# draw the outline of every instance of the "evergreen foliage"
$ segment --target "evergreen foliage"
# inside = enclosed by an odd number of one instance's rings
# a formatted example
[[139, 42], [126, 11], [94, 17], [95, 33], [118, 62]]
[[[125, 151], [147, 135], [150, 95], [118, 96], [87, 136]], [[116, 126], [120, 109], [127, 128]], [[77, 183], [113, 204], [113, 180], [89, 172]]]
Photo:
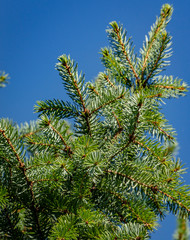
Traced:
[[4, 73], [6, 72], [0, 72], [0, 89], [1, 87], [5, 87], [5, 86], [8, 82], [7, 83], [8, 76], [9, 75]]
[[[0, 239], [102, 239], [112, 240], [117, 239], [149, 239], [151, 233], [156, 227], [159, 219], [163, 219], [168, 211], [187, 220], [190, 215], [190, 208], [189, 187], [183, 184], [182, 176], [184, 170], [180, 160], [175, 158], [174, 151], [176, 144], [175, 131], [161, 112], [161, 106], [164, 99], [175, 98], [185, 95], [188, 86], [179, 79], [172, 76], [163, 76], [159, 75], [169, 63], [168, 59], [171, 55], [171, 36], [165, 29], [172, 16], [172, 7], [166, 3], [162, 8], [160, 14], [145, 40], [139, 56], [135, 54], [131, 39], [127, 37], [127, 33], [121, 24], [112, 21], [107, 30], [110, 47], [101, 49], [101, 59], [106, 71], [100, 73], [94, 82], [86, 82], [83, 74], [78, 72], [78, 66], [69, 56], [63, 55], [58, 58], [59, 62], [56, 67], [62, 79], [64, 86], [72, 102], [66, 102], [56, 99], [36, 102], [35, 111], [39, 113], [39, 120], [19, 126], [7, 119], [0, 119]], [[64, 119], [73, 118], [74, 124], [72, 129]]]
[[188, 220], [187, 219], [179, 218], [178, 219], [177, 224], [177, 228], [175, 233], [173, 237], [175, 237], [172, 239], [177, 240], [189, 240], [190, 235], [189, 224]]

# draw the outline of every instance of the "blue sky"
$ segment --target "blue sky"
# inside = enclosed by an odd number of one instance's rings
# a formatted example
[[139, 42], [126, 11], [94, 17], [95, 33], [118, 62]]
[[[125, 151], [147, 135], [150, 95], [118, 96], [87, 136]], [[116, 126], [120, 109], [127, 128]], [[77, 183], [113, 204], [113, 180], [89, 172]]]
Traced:
[[[105, 30], [110, 22], [114, 20], [123, 23], [128, 32], [128, 36], [132, 36], [136, 51], [138, 53], [144, 39], [155, 19], [156, 15], [159, 15], [162, 4], [167, 3], [173, 4], [174, 12], [172, 20], [167, 28], [173, 37], [173, 55], [171, 59], [171, 65], [164, 74], [166, 74], [181, 78], [190, 85], [190, 58], [189, 60], [190, 46], [189, 42], [190, 34], [190, 0], [175, 0], [171, 1], [153, 0], [135, 0], [131, 1], [127, 0], [98, 0], [94, 1], [90, 0], [75, 0], [71, 1], [61, 0], [0, 0], [0, 70], [3, 70], [10, 75], [9, 85], [5, 88], [0, 90], [0, 116], [9, 118], [18, 123], [36, 119], [37, 115], [33, 113], [33, 107], [37, 100], [42, 100], [56, 98], [68, 100], [55, 67], [57, 61], [57, 57], [64, 53], [68, 54], [78, 62], [80, 70], [84, 71], [87, 81], [92, 80], [97, 76], [98, 72], [103, 70], [100, 61], [100, 48], [108, 45]], [[190, 93], [185, 97], [168, 101], [163, 110], [170, 122], [175, 128], [178, 134], [179, 150], [179, 155], [186, 167], [190, 169], [189, 151], [190, 145], [189, 141], [190, 131]], [[152, 235], [152, 240], [165, 239], [171, 239], [175, 228], [175, 218], [169, 216], [161, 224], [161, 226], [156, 233]], [[188, 172], [184, 177], [186, 183], [190, 184], [190, 175]]]

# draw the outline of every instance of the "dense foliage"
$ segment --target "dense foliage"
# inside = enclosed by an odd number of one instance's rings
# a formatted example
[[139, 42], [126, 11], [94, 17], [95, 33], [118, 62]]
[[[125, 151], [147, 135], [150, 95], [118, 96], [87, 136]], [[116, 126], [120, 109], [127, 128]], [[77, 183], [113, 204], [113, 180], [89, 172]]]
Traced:
[[[58, 58], [59, 62], [56, 67], [62, 79], [64, 87], [70, 97], [70, 103], [55, 99], [43, 101], [39, 101], [35, 107], [35, 111], [39, 113], [39, 120], [19, 127], [8, 119], [0, 119], [0, 239], [100, 239], [104, 240], [125, 239], [149, 239], [150, 234], [155, 228], [159, 219], [163, 219], [168, 211], [182, 218], [189, 218], [190, 212], [189, 186], [183, 185], [181, 174], [184, 172], [180, 160], [175, 158], [174, 151], [176, 145], [175, 132], [161, 112], [162, 103], [164, 99], [183, 96], [187, 89], [187, 85], [179, 79], [172, 76], [165, 76], [159, 75], [169, 63], [168, 59], [171, 55], [171, 37], [165, 29], [172, 15], [172, 7], [166, 3], [162, 8], [160, 14], [145, 40], [139, 55], [135, 55], [131, 39], [127, 39], [126, 32], [122, 25], [115, 22], [111, 22], [107, 31], [110, 47], [101, 49], [101, 59], [106, 71], [100, 73], [94, 82], [86, 82], [83, 74], [78, 72], [78, 66], [69, 56], [63, 55]], [[72, 119], [73, 125], [72, 129], [64, 119]]]

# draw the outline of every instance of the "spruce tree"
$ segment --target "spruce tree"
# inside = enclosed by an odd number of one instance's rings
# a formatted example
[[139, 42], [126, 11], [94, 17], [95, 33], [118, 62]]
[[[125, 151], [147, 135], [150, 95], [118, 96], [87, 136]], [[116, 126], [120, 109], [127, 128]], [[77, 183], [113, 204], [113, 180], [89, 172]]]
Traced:
[[[175, 158], [174, 151], [176, 144], [176, 133], [165, 117], [161, 110], [164, 99], [173, 98], [184, 96], [188, 86], [180, 79], [170, 76], [160, 75], [169, 63], [168, 59], [171, 55], [171, 36], [165, 29], [171, 18], [173, 9], [170, 5], [166, 4], [161, 7], [161, 12], [146, 38], [139, 55], [135, 54], [131, 39], [127, 37], [126, 31], [121, 24], [112, 21], [107, 30], [110, 47], [101, 49], [101, 60], [105, 68], [104, 72], [99, 73], [94, 82], [86, 82], [84, 74], [78, 72], [78, 66], [69, 56], [63, 55], [59, 57], [56, 67], [62, 79], [64, 87], [70, 98], [69, 102], [57, 99], [42, 101], [38, 101], [34, 111], [39, 112], [39, 118], [36, 122], [26, 123], [20, 126], [7, 119], [0, 119], [0, 239], [63, 239], [67, 240], [76, 239], [100, 239], [104, 240], [125, 239], [149, 239], [151, 232], [155, 230], [159, 219], [163, 220], [166, 214], [170, 212], [184, 219], [188, 219], [190, 215], [190, 209], [189, 186], [183, 185], [182, 176], [184, 170], [180, 160]], [[67, 119], [72, 119], [73, 128], [67, 123]]]

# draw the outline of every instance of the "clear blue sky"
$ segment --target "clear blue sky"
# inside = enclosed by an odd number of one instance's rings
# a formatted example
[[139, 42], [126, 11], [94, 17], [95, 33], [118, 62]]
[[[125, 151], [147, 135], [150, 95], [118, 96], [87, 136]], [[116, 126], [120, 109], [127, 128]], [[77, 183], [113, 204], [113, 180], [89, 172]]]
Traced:
[[[132, 36], [136, 49], [137, 54], [142, 44], [145, 35], [149, 31], [150, 27], [155, 20], [156, 15], [159, 15], [162, 4], [167, 3], [173, 4], [174, 12], [172, 20], [169, 25], [168, 29], [173, 37], [173, 56], [171, 59], [171, 66], [167, 69], [166, 74], [175, 76], [181, 78], [190, 85], [190, 46], [189, 42], [190, 36], [190, 0], [175, 0], [171, 1], [153, 0], [135, 0], [131, 1], [127, 0], [75, 0], [71, 1], [67, 0], [0, 0], [0, 70], [6, 71], [10, 76], [9, 85], [5, 88], [0, 90], [0, 116], [9, 118], [18, 123], [32, 120], [37, 118], [37, 115], [33, 113], [33, 107], [37, 100], [42, 100], [56, 98], [67, 100], [61, 81], [55, 68], [57, 57], [64, 53], [68, 54], [79, 63], [79, 69], [85, 73], [87, 81], [94, 79], [98, 72], [103, 70], [100, 61], [100, 57], [99, 53], [101, 48], [108, 45], [105, 30], [109, 22], [115, 20], [121, 22], [125, 26], [128, 31], [128, 36]], [[190, 93], [185, 97], [169, 101], [164, 107], [164, 111], [166, 116], [173, 125], [178, 133], [179, 151], [179, 155], [186, 167], [188, 167], [188, 173], [184, 177], [187, 183], [190, 184], [190, 164], [189, 153], [190, 145], [189, 141], [190, 131]], [[162, 225], [156, 233], [152, 235], [152, 240], [171, 240], [175, 227], [175, 218], [169, 216], [160, 224]]]

